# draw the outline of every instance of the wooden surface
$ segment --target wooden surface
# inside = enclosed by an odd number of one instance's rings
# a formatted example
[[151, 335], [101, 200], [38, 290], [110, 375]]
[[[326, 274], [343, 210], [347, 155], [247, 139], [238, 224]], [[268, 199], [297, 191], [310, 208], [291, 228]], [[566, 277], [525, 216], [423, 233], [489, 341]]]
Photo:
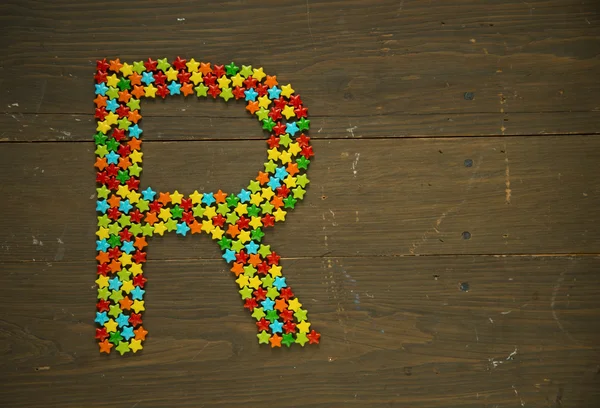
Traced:
[[[2, 201], [0, 223], [0, 405], [8, 407], [239, 407], [596, 407], [600, 405], [600, 129], [600, 9], [596, 3], [570, 0], [491, 0], [254, 2], [7, 0], [0, 5], [0, 165]], [[94, 339], [94, 268], [93, 72], [95, 59], [105, 57], [129, 60], [178, 55], [215, 62], [249, 63], [292, 83], [310, 109], [316, 155], [309, 172], [311, 181], [305, 201], [265, 238], [282, 256], [286, 275], [322, 333], [322, 345], [303, 349], [273, 350], [258, 346], [251, 318], [246, 313], [216, 246], [204, 237], [166, 237], [152, 241], [146, 271], [151, 282], [144, 321], [150, 333], [141, 356], [99, 356]], [[264, 136], [239, 107], [193, 99], [146, 102], [144, 109], [144, 184], [171, 190], [235, 190], [253, 176], [264, 159]]]

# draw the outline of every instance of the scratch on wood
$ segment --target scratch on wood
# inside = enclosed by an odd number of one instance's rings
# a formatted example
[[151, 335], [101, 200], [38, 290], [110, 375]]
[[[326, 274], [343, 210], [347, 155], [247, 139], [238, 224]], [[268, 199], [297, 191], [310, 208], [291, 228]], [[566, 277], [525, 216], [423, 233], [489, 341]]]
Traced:
[[310, 14], [309, 1], [307, 0], [306, 3], [306, 7], [307, 13], [306, 11], [307, 19], [307, 23], [309, 32], [313, 46], [314, 50], [316, 50], [315, 42], [314, 39], [311, 27], [310, 18]]
[[566, 334], [569, 339], [574, 342], [577, 342], [570, 333], [566, 330], [558, 317], [555, 309], [556, 299], [559, 290], [564, 280], [565, 271], [562, 271], [559, 276], [553, 289], [551, 300], [551, 310], [553, 318], [557, 324], [557, 325], [562, 332]]
[[511, 204], [511, 198], [512, 194], [510, 178], [510, 172], [508, 155], [507, 151], [506, 142], [504, 143], [505, 163], [505, 203], [507, 204]]

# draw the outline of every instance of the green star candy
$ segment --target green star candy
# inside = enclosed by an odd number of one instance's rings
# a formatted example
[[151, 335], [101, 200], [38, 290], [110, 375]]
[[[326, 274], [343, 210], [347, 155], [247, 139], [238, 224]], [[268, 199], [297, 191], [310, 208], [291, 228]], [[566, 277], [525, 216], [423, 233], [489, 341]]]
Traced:
[[276, 124], [273, 120], [272, 118], [268, 117], [267, 119], [263, 120], [263, 124], [262, 128], [267, 131], [271, 132]]
[[223, 236], [218, 242], [219, 246], [221, 250], [230, 249], [231, 247], [232, 240], [227, 238], [228, 237]]
[[263, 121], [268, 118], [269, 110], [268, 110], [263, 107], [262, 107], [254, 114], [257, 116], [258, 120]]
[[259, 342], [259, 344], [269, 344], [270, 334], [265, 331], [264, 330], [257, 334], [257, 335]]
[[128, 281], [130, 279], [131, 273], [130, 271], [124, 268], [125, 269], [123, 269], [117, 273], [117, 274], [119, 278], [122, 282]]
[[240, 201], [240, 199], [232, 193], [226, 198], [227, 205], [230, 207], [236, 207], [237, 205]]
[[308, 165], [310, 162], [310, 160], [309, 160], [303, 156], [302, 156], [296, 160], [297, 165], [298, 163], [298, 168], [301, 169], [307, 169]]
[[164, 73], [171, 65], [169, 63], [167, 58], [162, 58], [164, 59], [158, 59], [158, 61], [157, 68], [163, 71]]
[[261, 256], [262, 258], [266, 258], [267, 256], [271, 254], [272, 251], [271, 250], [270, 245], [267, 245], [261, 244], [259, 249], [258, 252]]
[[118, 330], [117, 332], [113, 332], [110, 334], [109, 341], [114, 344], [118, 344], [119, 342], [123, 340], [123, 338]]
[[239, 253], [243, 248], [244, 250], [245, 246], [240, 240], [236, 240], [232, 242], [231, 249], [237, 253]]
[[305, 333], [297, 333], [296, 336], [296, 343], [301, 345], [302, 347], [306, 344], [305, 343], [309, 341]]
[[198, 204], [193, 209], [193, 213], [194, 217], [203, 217], [204, 211], [205, 213], [205, 208]]
[[[236, 224], [239, 219], [238, 215], [235, 212], [231, 212], [226, 215], [226, 222], [229, 224]], [[250, 211], [248, 208], [248, 212], [250, 215]]]
[[309, 130], [310, 125], [310, 121], [303, 117], [304, 118], [302, 118], [296, 122], [300, 131], [305, 130]]
[[240, 70], [239, 67], [234, 64], [234, 62], [229, 63], [231, 64], [225, 65], [226, 71], [227, 76], [232, 76], [236, 75], [239, 70]]
[[98, 217], [98, 226], [102, 227], [107, 228], [110, 223], [110, 220], [106, 214], [105, 214], [102, 216]]
[[225, 87], [221, 89], [221, 92], [219, 96], [225, 100], [226, 101], [234, 97], [233, 92], [232, 94], [232, 89], [228, 87]]
[[249, 277], [253, 277], [257, 271], [252, 265], [247, 265], [243, 268], [244, 270], [244, 275], [248, 276]]
[[176, 230], [177, 228], [177, 221], [171, 218], [165, 224], [167, 231], [171, 232]]
[[102, 158], [106, 156], [108, 153], [108, 151], [106, 145], [99, 145], [95, 151], [95, 154], [100, 157]]
[[110, 295], [110, 292], [107, 287], [105, 287], [103, 288], [98, 290], [98, 294], [97, 297], [98, 299], [107, 300]]
[[200, 83], [199, 85], [194, 88], [198, 97], [202, 96], [206, 97], [207, 96], [207, 92], [209, 88], [204, 85], [205, 84]]
[[184, 210], [177, 204], [175, 204], [171, 210], [172, 218], [176, 219], [180, 219], [182, 217], [183, 213]]
[[252, 67], [251, 65], [249, 66], [242, 65], [242, 68], [239, 74], [245, 78], [253, 74]]
[[229, 212], [229, 207], [227, 203], [222, 203], [218, 205], [217, 210], [216, 212], [224, 216]]
[[274, 207], [273, 205], [268, 202], [265, 202], [260, 206], [263, 214], [271, 214]]
[[295, 208], [295, 204], [297, 203], [297, 200], [290, 195], [291, 196], [289, 196], [283, 200], [285, 209], [286, 208]]
[[[248, 188], [252, 193], [255, 193], [261, 190], [260, 184], [258, 181], [254, 180], [252, 180], [249, 185]], [[105, 153], [108, 154], [108, 152]], [[103, 157], [102, 155], [101, 157]]]
[[96, 189], [98, 198], [108, 198], [108, 193], [109, 195], [110, 191], [104, 184], [102, 187]]
[[272, 286], [267, 289], [267, 293], [266, 296], [273, 300], [279, 296], [279, 293], [276, 287]]
[[277, 320], [278, 320], [278, 314], [276, 310], [269, 310], [268, 312], [267, 310], [266, 319], [268, 320], [272, 323]]
[[131, 89], [130, 80], [128, 80], [123, 77], [121, 77], [121, 78], [117, 84], [117, 87], [122, 91]]
[[291, 138], [290, 138], [289, 134], [286, 133], [282, 135], [281, 134], [279, 143], [287, 148], [291, 142]]
[[298, 308], [294, 315], [297, 321], [306, 321], [307, 319], [307, 311], [303, 309], [299, 308]]
[[107, 141], [106, 146], [109, 151], [116, 151], [120, 146], [120, 144], [113, 138], [111, 138]]
[[119, 97], [117, 88], [115, 88], [111, 86], [105, 94], [111, 99], [116, 99]]
[[119, 316], [120, 313], [121, 315], [121, 310], [119, 305], [111, 305], [109, 309], [108, 315], [115, 317], [115, 318]]
[[145, 226], [141, 227], [143, 235], [146, 236], [152, 236], [154, 229], [155, 228], [151, 225], [149, 224], [145, 224], [143, 225]]
[[131, 110], [139, 110], [140, 108], [140, 101], [139, 99], [131, 98], [127, 104], [127, 105], [130, 109]]
[[128, 168], [129, 173], [132, 177], [133, 176], [139, 177], [142, 170], [142, 168], [136, 163], [133, 164], [133, 165]]
[[143, 63], [143, 61], [136, 61], [134, 62], [133, 63], [133, 71], [137, 72], [138, 74], [142, 74], [146, 69]]
[[244, 286], [239, 292], [243, 300], [252, 298], [252, 289], [247, 286]]
[[258, 217], [260, 213], [260, 208], [253, 204], [252, 206], [247, 208], [248, 216], [251, 217]]
[[304, 199], [303, 198], [306, 192], [303, 188], [299, 187], [296, 188], [292, 190], [294, 198], [300, 199]]
[[96, 145], [101, 145], [106, 143], [107, 137], [107, 136], [100, 132], [99, 132], [94, 135], [94, 140]]
[[275, 172], [277, 168], [277, 164], [273, 162], [273, 160], [268, 161], [270, 162], [264, 163], [265, 171], [268, 173], [273, 173]]
[[114, 248], [121, 245], [121, 241], [118, 235], [114, 234], [116, 235], [111, 235], [107, 241], [108, 244], [113, 248]]
[[272, 287], [274, 280], [272, 276], [271, 275], [267, 275], [261, 279], [262, 285], [265, 289], [266, 288]]
[[263, 308], [254, 308], [252, 315], [252, 317], [256, 319], [257, 320], [259, 320], [265, 316], [265, 312], [264, 314]]
[[143, 232], [140, 224], [138, 223], [133, 223], [129, 229], [129, 232], [136, 236], [140, 235]]
[[256, 228], [258, 229], [252, 230], [251, 234], [251, 238], [252, 240], [260, 242], [264, 236], [264, 234], [260, 228]]
[[282, 336], [283, 337], [281, 343], [289, 347], [295, 342], [292, 333], [287, 333]]
[[122, 355], [130, 351], [129, 344], [130, 343], [122, 341], [120, 342], [119, 342], [117, 347], [115, 349]]
[[140, 212], [145, 212], [149, 210], [149, 202], [146, 200], [139, 200], [137, 204], [136, 202], [136, 207], [138, 208]]
[[118, 222], [121, 226], [122, 227], [129, 226], [131, 223], [131, 218], [132, 217], [122, 214], [118, 220]]
[[296, 179], [296, 184], [301, 186], [301, 187], [305, 188], [308, 183], [310, 182], [305, 173], [301, 175], [298, 175]]
[[120, 290], [113, 290], [109, 298], [115, 303], [117, 303], [121, 300], [123, 299], [122, 291]]

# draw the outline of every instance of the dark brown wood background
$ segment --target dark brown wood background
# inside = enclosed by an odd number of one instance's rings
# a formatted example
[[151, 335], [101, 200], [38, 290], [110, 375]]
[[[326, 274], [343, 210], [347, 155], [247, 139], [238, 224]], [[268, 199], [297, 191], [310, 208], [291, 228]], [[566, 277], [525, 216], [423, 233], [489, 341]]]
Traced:
[[[600, 403], [600, 8], [596, 0], [507, 0], [169, 1], [4, 0], [0, 6], [0, 165], [2, 208], [0, 235], [0, 405], [4, 407], [517, 407], [597, 407]], [[127, 61], [180, 55], [202, 61], [259, 65], [295, 87], [309, 108], [316, 156], [309, 173], [311, 182], [306, 200], [265, 238], [282, 256], [286, 275], [323, 335], [321, 346], [274, 350], [257, 345], [254, 325], [244, 309], [216, 245], [204, 237], [167, 237], [150, 242], [147, 272], [150, 281], [145, 322], [150, 334], [141, 355], [99, 355], [94, 338], [95, 256], [93, 76], [96, 58], [109, 57]], [[230, 104], [175, 98], [144, 104], [144, 184], [157, 188], [184, 191], [240, 188], [259, 168], [265, 157], [264, 136], [241, 109]]]

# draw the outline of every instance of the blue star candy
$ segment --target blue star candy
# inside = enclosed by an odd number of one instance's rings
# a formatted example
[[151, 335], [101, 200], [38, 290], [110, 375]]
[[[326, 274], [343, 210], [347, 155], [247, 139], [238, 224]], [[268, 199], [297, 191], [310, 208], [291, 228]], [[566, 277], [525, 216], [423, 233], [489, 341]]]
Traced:
[[245, 101], [255, 101], [258, 94], [253, 88], [250, 88], [244, 92], [245, 94]]
[[106, 212], [110, 206], [106, 201], [107, 200], [98, 200], [97, 203], [96, 210], [97, 212], [106, 213]]
[[282, 288], [287, 287], [286, 280], [286, 279], [287, 278], [278, 276], [279, 277], [276, 277], [273, 283], [273, 286], [277, 288], [280, 291]]
[[96, 315], [95, 322], [102, 326], [103, 325], [107, 322], [109, 321], [109, 319], [106, 312], [96, 312]]
[[181, 93], [180, 91], [181, 85], [175, 81], [172, 81], [167, 87], [169, 90], [171, 95], [176, 95]]
[[122, 284], [118, 277], [114, 276], [116, 277], [109, 279], [109, 289], [112, 290], [120, 290]]
[[152, 72], [143, 72], [141, 81], [145, 83], [147, 85], [154, 82], [155, 80], [153, 76]]
[[102, 240], [97, 240], [96, 243], [96, 250], [99, 251], [106, 252], [110, 246], [107, 242], [106, 238]]
[[281, 186], [280, 180], [279, 179], [275, 177], [271, 177], [268, 183], [267, 183], [269, 187], [273, 190]]
[[128, 213], [133, 207], [130, 203], [128, 199], [124, 200], [119, 203], [119, 211], [124, 213]]
[[281, 91], [276, 85], [268, 90], [270, 100], [271, 99], [275, 99], [279, 98]]
[[248, 254], [257, 254], [258, 248], [259, 250], [259, 245], [257, 245], [254, 241], [250, 241], [245, 247], [246, 247]]
[[120, 156], [116, 153], [112, 151], [106, 155], [106, 156], [108, 164], [117, 164]]
[[143, 131], [136, 123], [134, 126], [130, 126], [128, 130], [129, 134], [129, 136], [137, 138], [143, 133]]
[[274, 322], [269, 325], [273, 333], [281, 333], [282, 331], [282, 322], [275, 320]]
[[208, 206], [209, 206], [215, 202], [216, 202], [216, 200], [213, 193], [204, 193], [203, 195], [202, 202]]
[[118, 110], [119, 105], [118, 101], [115, 99], [110, 99], [107, 102], [107, 106], [106, 108], [108, 111], [115, 112], [117, 108]]
[[232, 262], [236, 260], [235, 253], [236, 252], [230, 249], [226, 249], [223, 255], [222, 256], [226, 261], [228, 263]]
[[237, 196], [240, 200], [243, 203], [248, 202], [250, 199], [251, 193], [248, 191], [244, 189], [242, 189], [240, 193]]
[[120, 328], [121, 327], [128, 326], [129, 322], [129, 316], [124, 314], [125, 313], [121, 313], [115, 320], [118, 324]]
[[299, 130], [298, 126], [297, 126], [296, 122], [292, 122], [290, 123], [286, 123], [286, 133], [288, 133], [292, 136], [294, 136]]
[[128, 253], [126, 254], [132, 254], [130, 253], [135, 251], [135, 250], [133, 242], [129, 241], [124, 241], [121, 247], [121, 251]]
[[281, 180], [285, 179], [288, 175], [288, 173], [285, 168], [285, 167], [281, 166], [283, 167], [278, 167], [275, 173], [275, 177], [276, 177]]
[[128, 342], [130, 338], [134, 337], [133, 327], [129, 326], [127, 326], [121, 330], [121, 336], [127, 340]]
[[105, 83], [95, 84], [95, 93], [100, 95], [104, 96], [106, 92], [109, 88], [107, 87]]
[[143, 196], [144, 200], [153, 201], [155, 196], [156, 196], [156, 192], [149, 187], [147, 189], [142, 191]]
[[143, 297], [145, 293], [145, 290], [142, 289], [138, 286], [136, 286], [130, 293], [132, 297], [133, 300], [143, 300]]
[[185, 222], [181, 222], [177, 224], [177, 226], [176, 233], [183, 236], [187, 236], [185, 235], [190, 231], [190, 227]]
[[273, 310], [273, 309], [275, 302], [269, 298], [268, 298], [261, 302], [264, 311], [266, 311]]

